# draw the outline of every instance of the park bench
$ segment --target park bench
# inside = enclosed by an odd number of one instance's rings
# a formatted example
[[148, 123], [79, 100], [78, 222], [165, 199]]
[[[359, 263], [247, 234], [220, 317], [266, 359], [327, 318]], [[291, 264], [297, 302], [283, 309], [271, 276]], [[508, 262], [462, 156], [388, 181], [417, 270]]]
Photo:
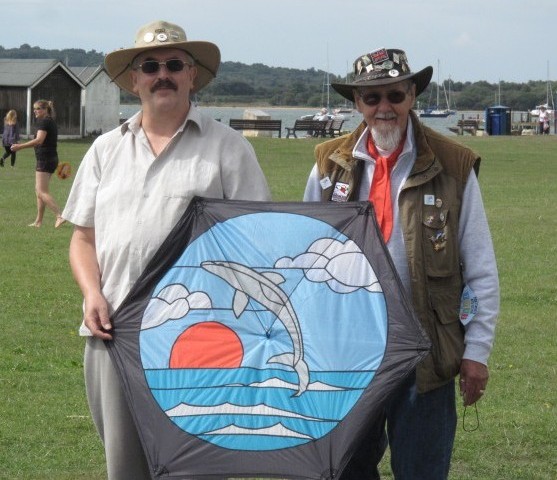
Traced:
[[279, 139], [281, 138], [282, 120], [258, 119], [229, 119], [229, 126], [236, 130], [252, 130], [278, 132]]
[[286, 138], [290, 138], [291, 133], [295, 138], [298, 138], [296, 134], [297, 131], [302, 131], [309, 132], [308, 134], [316, 137], [319, 136], [324, 137], [326, 134], [326, 128], [329, 121], [325, 120], [311, 120], [297, 119], [293, 127], [286, 127], [287, 133]]
[[449, 127], [449, 130], [459, 135], [463, 135], [464, 133], [468, 133], [474, 136], [476, 135], [478, 130], [482, 129], [482, 123], [480, 119], [463, 119], [458, 119], [456, 127]]
[[345, 120], [343, 119], [333, 119], [331, 120], [330, 120], [326, 127], [326, 133], [331, 137], [340, 136], [342, 127]]

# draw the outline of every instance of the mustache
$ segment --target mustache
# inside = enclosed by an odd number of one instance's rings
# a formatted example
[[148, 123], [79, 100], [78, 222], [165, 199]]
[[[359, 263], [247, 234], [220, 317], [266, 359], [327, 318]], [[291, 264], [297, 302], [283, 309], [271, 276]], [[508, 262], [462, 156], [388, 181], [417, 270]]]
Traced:
[[158, 90], [161, 89], [171, 89], [175, 91], [177, 90], [177, 86], [171, 80], [167, 79], [159, 79], [150, 89], [151, 93], [153, 93]]

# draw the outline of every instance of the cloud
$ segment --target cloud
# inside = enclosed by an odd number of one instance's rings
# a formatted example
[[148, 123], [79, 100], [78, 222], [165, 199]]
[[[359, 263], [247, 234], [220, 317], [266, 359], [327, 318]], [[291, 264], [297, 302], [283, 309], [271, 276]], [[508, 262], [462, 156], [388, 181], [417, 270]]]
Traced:
[[364, 254], [352, 240], [348, 240], [344, 243], [331, 238], [316, 240], [306, 252], [294, 258], [284, 257], [275, 262], [275, 268], [294, 268], [303, 269], [307, 280], [318, 283], [326, 282], [333, 291], [340, 293], [350, 293], [362, 288], [372, 292], [378, 292], [382, 291], [376, 275]]
[[188, 313], [190, 309], [208, 309], [212, 307], [211, 299], [203, 292], [194, 292], [190, 293], [184, 285], [180, 284], [173, 284], [167, 286], [160, 291], [158, 295], [152, 298], [144, 312], [141, 329], [144, 330], [156, 327], [170, 320], [174, 320], [182, 318]]

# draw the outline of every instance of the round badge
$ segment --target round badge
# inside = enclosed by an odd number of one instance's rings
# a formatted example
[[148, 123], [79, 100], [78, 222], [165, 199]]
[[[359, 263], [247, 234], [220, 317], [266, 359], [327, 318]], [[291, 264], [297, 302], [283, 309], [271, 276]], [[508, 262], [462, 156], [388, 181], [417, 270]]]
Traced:
[[168, 39], [168, 35], [165, 33], [158, 33], [156, 37], [157, 41], [162, 42], [166, 42]]
[[150, 32], [144, 35], [143, 39], [145, 43], [149, 43], [153, 41], [154, 39], [154, 34]]
[[398, 77], [399, 75], [399, 71], [395, 69], [391, 69], [389, 72], [389, 76], [394, 77]]

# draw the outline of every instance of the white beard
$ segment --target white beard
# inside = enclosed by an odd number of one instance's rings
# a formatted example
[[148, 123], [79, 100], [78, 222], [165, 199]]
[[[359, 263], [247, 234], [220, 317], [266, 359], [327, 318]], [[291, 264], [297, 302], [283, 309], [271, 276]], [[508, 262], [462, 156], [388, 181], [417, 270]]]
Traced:
[[379, 129], [376, 127], [372, 127], [371, 131], [374, 142], [377, 147], [385, 151], [390, 152], [394, 151], [398, 146], [402, 139], [403, 131], [398, 127], [394, 128], [390, 127]]

